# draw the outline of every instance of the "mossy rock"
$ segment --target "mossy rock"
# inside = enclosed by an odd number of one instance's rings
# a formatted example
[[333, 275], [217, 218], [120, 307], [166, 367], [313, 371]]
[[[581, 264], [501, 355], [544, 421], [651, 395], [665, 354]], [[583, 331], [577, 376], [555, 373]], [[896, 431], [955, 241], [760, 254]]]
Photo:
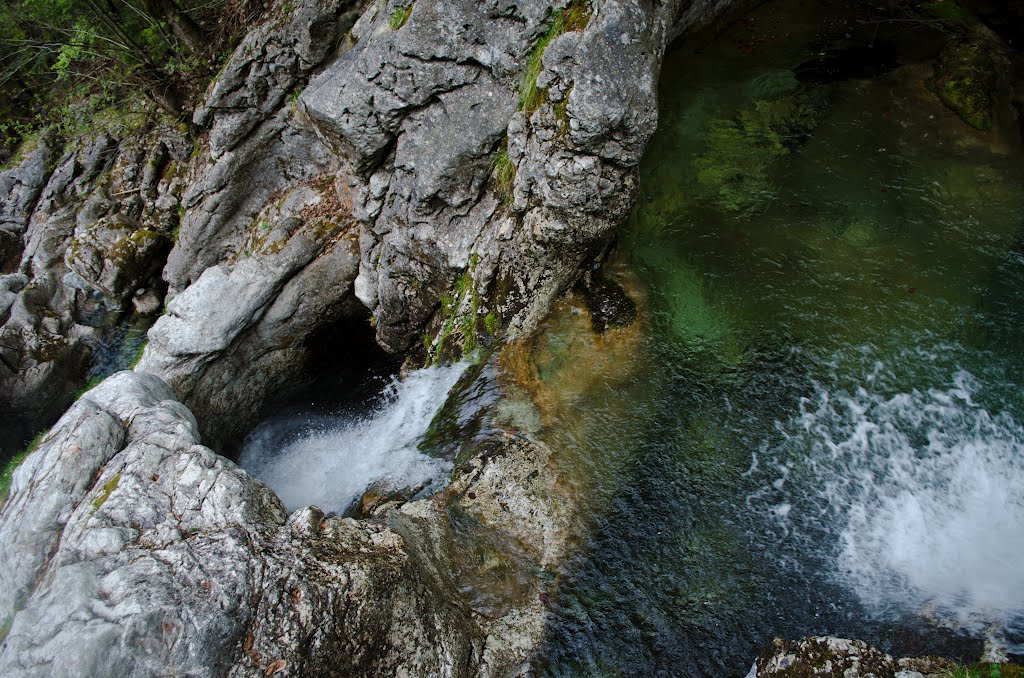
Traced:
[[952, 43], [944, 48], [936, 64], [936, 75], [932, 85], [937, 96], [948, 108], [956, 113], [965, 123], [978, 130], [988, 130], [994, 125], [994, 91], [997, 85], [997, 66], [990, 51], [979, 45], [971, 43]]

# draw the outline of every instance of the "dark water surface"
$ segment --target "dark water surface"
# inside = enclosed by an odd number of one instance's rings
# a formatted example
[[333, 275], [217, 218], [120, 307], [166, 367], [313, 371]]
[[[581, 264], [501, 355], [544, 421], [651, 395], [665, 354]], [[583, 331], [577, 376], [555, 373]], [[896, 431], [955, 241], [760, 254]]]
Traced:
[[[591, 514], [591, 533], [555, 584], [543, 671], [552, 675], [744, 676], [759, 649], [773, 638], [828, 634], [858, 637], [898, 653], [970, 655], [987, 637], [1019, 653], [1024, 637], [1024, 410], [1024, 322], [1024, 167], [1015, 126], [980, 132], [968, 128], [927, 89], [934, 54], [945, 37], [917, 26], [865, 22], [832, 3], [788, 2], [764, 6], [706, 45], [677, 48], [663, 67], [661, 123], [642, 166], [642, 197], [623, 244], [645, 296], [641, 336], [608, 367], [584, 371], [574, 359], [573, 324], [552, 318], [535, 355], [541, 377], [569, 403], [543, 433]], [[862, 65], [877, 48], [877, 64]], [[850, 54], [861, 68], [843, 66]]]

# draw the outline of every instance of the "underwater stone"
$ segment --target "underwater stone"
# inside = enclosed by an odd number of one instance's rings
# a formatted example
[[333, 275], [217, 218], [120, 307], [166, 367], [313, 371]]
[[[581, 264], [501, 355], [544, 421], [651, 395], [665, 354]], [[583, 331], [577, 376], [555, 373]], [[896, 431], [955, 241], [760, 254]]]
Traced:
[[588, 285], [581, 285], [581, 292], [591, 316], [593, 330], [598, 333], [602, 333], [612, 328], [629, 326], [635, 321], [637, 314], [636, 304], [619, 284], [603, 276], [595, 275]]
[[958, 114], [965, 123], [979, 130], [990, 129], [994, 123], [994, 110], [993, 91], [997, 85], [996, 65], [990, 52], [979, 45], [969, 43], [949, 44], [942, 52], [937, 63], [934, 84], [935, 93], [946, 106]]

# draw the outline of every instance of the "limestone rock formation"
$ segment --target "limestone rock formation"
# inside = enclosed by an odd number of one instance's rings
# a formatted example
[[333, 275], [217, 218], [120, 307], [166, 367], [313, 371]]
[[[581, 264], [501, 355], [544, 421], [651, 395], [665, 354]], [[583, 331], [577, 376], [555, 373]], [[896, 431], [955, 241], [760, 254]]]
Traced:
[[288, 383], [308, 360], [308, 339], [317, 329], [347, 316], [359, 316], [362, 307], [350, 295], [358, 261], [354, 231], [345, 206], [339, 202], [333, 184], [324, 181], [296, 185], [262, 211], [245, 232], [241, 249], [231, 261], [206, 269], [198, 280], [169, 302], [166, 314], [160, 317], [150, 332], [150, 344], [136, 369], [160, 375], [198, 415], [205, 438], [220, 450], [236, 448], [259, 412], [265, 398]]
[[297, 183], [334, 172], [338, 167], [334, 157], [296, 113], [288, 98], [300, 91], [312, 70], [333, 53], [352, 18], [353, 3], [349, 0], [279, 2], [264, 21], [248, 33], [233, 53], [193, 117], [196, 124], [209, 127], [209, 135], [191, 181], [182, 199], [185, 210], [178, 241], [170, 256], [164, 275], [174, 295], [197, 280], [203, 271], [235, 255], [246, 232], [273, 195]]
[[[566, 4], [535, 0], [520, 3], [418, 0], [401, 23], [392, 19], [407, 8], [395, 2], [369, 8], [351, 30], [357, 45], [312, 80], [299, 101], [333, 150], [349, 163], [355, 175], [355, 214], [360, 220], [360, 271], [355, 291], [375, 316], [378, 342], [391, 351], [405, 351], [439, 309], [438, 298], [462, 272], [472, 268], [474, 284], [486, 301], [473, 312], [500, 314], [513, 335], [531, 330], [588, 259], [599, 259], [615, 229], [627, 215], [635, 199], [637, 165], [657, 122], [657, 81], [662, 54], [671, 37], [722, 12], [728, 1], [647, 3], [632, 0]], [[492, 167], [502, 152], [515, 168], [510, 202], [501, 198]], [[535, 111], [523, 101], [520, 90], [534, 84], [526, 65], [532, 55], [543, 60], [535, 84], [544, 94]], [[540, 41], [551, 28], [557, 13], [571, 10], [587, 20], [552, 38], [545, 49]]]
[[178, 195], [183, 187], [178, 171], [191, 146], [177, 128], [157, 126], [129, 132], [121, 129], [74, 141], [63, 154], [59, 149], [61, 142], [53, 132], [42, 132], [34, 150], [27, 152], [20, 163], [0, 175], [0, 232], [6, 234], [4, 258], [16, 262], [0, 284], [0, 406], [12, 419], [0, 446], [12, 448], [18, 440], [51, 423], [67, 405], [89, 366], [89, 356], [101, 337], [98, 328], [110, 317], [132, 312], [134, 300], [147, 296], [162, 298], [160, 274], [177, 220]]
[[0, 653], [0, 673], [6, 676], [156, 676], [171, 673], [193, 675], [470, 675], [478, 650], [471, 640], [475, 625], [442, 580], [434, 578], [416, 563], [398, 534], [379, 523], [327, 517], [312, 507], [288, 516], [271, 490], [199, 443], [195, 420], [156, 376], [125, 372], [110, 378], [82, 397], [52, 430], [35, 453], [16, 471], [11, 497], [0, 513], [0, 616], [10, 627]]

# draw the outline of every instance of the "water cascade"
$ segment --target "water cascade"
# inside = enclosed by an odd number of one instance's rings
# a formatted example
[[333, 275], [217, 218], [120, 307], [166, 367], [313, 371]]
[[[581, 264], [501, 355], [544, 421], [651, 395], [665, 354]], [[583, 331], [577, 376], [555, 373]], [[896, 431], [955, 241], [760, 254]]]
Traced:
[[423, 454], [416, 447], [453, 386], [465, 370], [465, 362], [449, 366], [427, 368], [412, 373], [404, 379], [392, 378], [368, 413], [332, 415], [292, 412], [266, 420], [251, 432], [245, 441], [239, 462], [249, 473], [271, 485], [290, 511], [310, 504], [339, 514], [348, 508], [373, 484], [384, 492], [414, 488], [421, 492], [439, 487], [451, 470], [451, 462]]

